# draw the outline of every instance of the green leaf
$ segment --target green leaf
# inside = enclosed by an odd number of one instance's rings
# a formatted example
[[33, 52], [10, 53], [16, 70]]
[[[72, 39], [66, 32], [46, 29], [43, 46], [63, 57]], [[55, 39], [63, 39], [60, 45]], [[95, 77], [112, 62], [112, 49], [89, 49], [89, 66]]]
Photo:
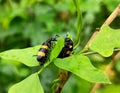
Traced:
[[117, 30], [113, 29], [112, 29], [108, 26], [103, 26], [101, 30], [94, 39], [91, 43], [89, 47], [90, 49], [95, 51], [96, 52], [100, 53], [102, 56], [107, 57], [112, 55], [114, 48], [120, 48], [120, 29], [115, 29]]
[[120, 85], [118, 84], [112, 84], [110, 85], [105, 87], [97, 91], [96, 93], [120, 93]]
[[81, 55], [73, 55], [75, 56], [71, 56], [66, 58], [60, 59], [56, 59], [54, 62], [55, 65], [60, 68], [71, 72], [76, 75], [82, 78], [83, 79], [84, 79], [90, 82], [97, 82], [106, 83], [110, 83], [109, 79], [107, 78], [103, 72], [92, 66], [92, 64], [91, 64], [89, 59], [85, 56]]
[[64, 46], [64, 39], [63, 38], [59, 38], [56, 44], [51, 52], [50, 57], [51, 62], [54, 58], [58, 58], [57, 57]]
[[10, 50], [0, 53], [0, 56], [1, 58], [13, 61], [20, 62], [28, 66], [38, 66], [39, 64], [39, 62], [37, 62], [36, 58], [37, 57], [32, 55], [36, 55], [38, 51], [38, 50], [40, 47], [41, 46], [36, 46], [34, 47], [22, 49], [14, 49]]
[[[38, 66], [39, 64], [39, 62], [37, 62], [36, 58], [37, 57], [32, 55], [36, 55], [40, 47], [41, 46], [36, 46], [34, 47], [22, 49], [14, 49], [10, 50], [0, 53], [0, 57], [4, 59], [13, 61], [20, 62], [28, 66], [32, 66], [30, 67], [34, 66]], [[55, 58], [57, 57], [61, 50], [64, 45], [64, 39], [63, 38], [59, 38], [57, 43], [51, 52], [50, 59], [51, 61]]]
[[8, 93], [44, 93], [43, 89], [40, 83], [39, 78], [37, 73], [35, 73], [31, 75], [22, 81], [14, 85], [10, 88]]

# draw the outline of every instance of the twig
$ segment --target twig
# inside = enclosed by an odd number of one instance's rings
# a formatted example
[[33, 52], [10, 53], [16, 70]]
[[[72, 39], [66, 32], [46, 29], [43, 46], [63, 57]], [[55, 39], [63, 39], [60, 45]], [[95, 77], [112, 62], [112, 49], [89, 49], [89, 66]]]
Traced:
[[120, 12], [120, 3], [117, 7], [111, 14], [103, 24], [101, 27], [104, 25], [110, 25], [113, 20], [117, 17]]
[[85, 46], [82, 51], [83, 52], [87, 51], [89, 46], [91, 42], [95, 37], [99, 31], [100, 29], [101, 28], [96, 28], [95, 32], [93, 34], [90, 39]]
[[59, 79], [60, 82], [59, 82], [55, 91], [55, 93], [61, 93], [61, 91], [64, 85], [70, 76], [71, 74], [71, 72], [68, 72], [64, 70], [61, 70], [59, 76], [60, 74]]

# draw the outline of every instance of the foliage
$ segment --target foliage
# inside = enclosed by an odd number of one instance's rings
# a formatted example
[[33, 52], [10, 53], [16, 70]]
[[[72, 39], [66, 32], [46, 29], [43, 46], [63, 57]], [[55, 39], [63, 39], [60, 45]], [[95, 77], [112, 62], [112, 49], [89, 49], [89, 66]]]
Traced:
[[[18, 62], [20, 62], [28, 66], [37, 66], [38, 64], [38, 63], [36, 59], [36, 57], [34, 57], [34, 53], [35, 55], [37, 53], [36, 48], [38, 50], [40, 46], [37, 46], [35, 47], [24, 49], [21, 51], [21, 49], [15, 49], [3, 52], [0, 54], [1, 58], [5, 59], [8, 58], [6, 59], [13, 61], [11, 60]], [[28, 57], [29, 55], [29, 59]]]
[[[56, 59], [54, 62], [56, 66], [62, 69], [64, 69], [71, 72], [76, 75], [82, 78], [83, 79], [84, 79], [90, 82], [97, 82], [110, 83], [110, 82], [106, 76], [99, 70], [92, 66], [92, 64], [91, 64], [89, 59], [85, 56], [81, 55], [75, 55], [67, 58], [61, 59]], [[84, 73], [88, 72], [87, 73], [87, 74]]]
[[[14, 93], [19, 90], [19, 93], [31, 93], [29, 92], [33, 93], [37, 92], [40, 93], [44, 93], [41, 85], [39, 81], [39, 78], [37, 73], [33, 74], [24, 80], [19, 83], [18, 83], [12, 87], [11, 88], [9, 91], [9, 93]], [[29, 84], [28, 85], [28, 83], [29, 83]], [[24, 86], [24, 87], [23, 88], [23, 86]], [[33, 88], [33, 86], [34, 86], [34, 87]]]
[[[77, 93], [89, 93], [90, 90], [93, 84], [97, 82], [105, 83], [109, 84], [110, 82], [107, 77], [103, 72], [104, 69], [108, 64], [111, 60], [111, 56], [114, 52], [114, 48], [120, 48], [119, 41], [120, 41], [119, 36], [120, 30], [115, 28], [119, 28], [119, 17], [109, 26], [103, 26], [103, 27], [92, 42], [89, 47], [89, 49], [96, 53], [96, 51], [99, 55], [92, 54], [92, 56], [87, 56], [81, 51], [91, 35], [96, 27], [100, 27], [105, 20], [115, 8], [119, 4], [119, 0], [114, 3], [109, 0], [98, 0], [100, 1], [89, 0], [83, 1], [73, 0], [0, 0], [0, 52], [1, 50], [0, 57], [0, 76], [1, 74], [0, 81], [0, 93], [6, 93], [9, 89], [9, 93], [16, 93], [14, 92], [21, 93], [51, 93], [51, 88], [53, 84], [52, 82], [58, 77], [59, 69], [64, 69], [64, 70], [72, 72], [73, 74], [66, 83], [62, 89], [62, 93], [66, 93], [67, 92], [72, 93], [76, 92]], [[53, 35], [58, 34], [62, 37], [56, 42], [55, 46], [51, 49], [48, 61], [43, 65], [45, 66], [40, 67], [37, 61], [35, 56], [40, 46], [44, 41], [50, 37], [55, 36]], [[64, 44], [63, 45], [64, 38], [67, 32], [71, 35], [75, 45], [73, 53], [70, 57], [65, 58], [61, 59], [56, 58], [60, 52]], [[111, 81], [113, 84], [101, 89], [103, 90], [97, 90], [101, 93], [107, 93], [113, 91], [119, 92], [119, 76], [120, 68], [119, 60], [115, 65], [113, 75]], [[76, 17], [76, 10], [78, 14]], [[80, 15], [82, 10], [82, 16]], [[74, 3], [77, 1], [76, 5]], [[116, 86], [116, 82], [118, 83]]]
[[[120, 42], [119, 44], [120, 39], [119, 35], [120, 33], [120, 29], [114, 30], [116, 29], [111, 29], [110, 27], [106, 26], [104, 26], [92, 42], [90, 46], [90, 50], [91, 49], [97, 52], [106, 57], [108, 57], [112, 55], [113, 53], [114, 48], [119, 48], [120, 46]], [[98, 44], [98, 42], [102, 42], [102, 44]], [[111, 42], [112, 40], [112, 44]]]

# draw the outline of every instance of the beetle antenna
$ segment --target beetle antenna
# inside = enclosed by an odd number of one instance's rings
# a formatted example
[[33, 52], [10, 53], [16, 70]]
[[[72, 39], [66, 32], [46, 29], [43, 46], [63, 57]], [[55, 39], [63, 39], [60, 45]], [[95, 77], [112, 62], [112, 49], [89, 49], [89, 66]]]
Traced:
[[35, 56], [39, 56], [37, 55], [33, 55], [33, 57]]

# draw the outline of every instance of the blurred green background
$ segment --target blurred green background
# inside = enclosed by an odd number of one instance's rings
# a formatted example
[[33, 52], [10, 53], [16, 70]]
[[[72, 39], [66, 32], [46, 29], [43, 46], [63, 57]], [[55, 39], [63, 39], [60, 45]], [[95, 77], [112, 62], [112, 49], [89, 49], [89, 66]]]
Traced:
[[[42, 42], [51, 37], [57, 34], [65, 37], [68, 31], [71, 35], [72, 35], [74, 40], [76, 33], [76, 27], [77, 15], [75, 6], [72, 0], [0, 0], [0, 52], [11, 49], [22, 48], [26, 48], [28, 47], [42, 44]], [[81, 43], [78, 50], [79, 50], [84, 46], [91, 36], [96, 28], [101, 26], [106, 19], [117, 6], [120, 2], [119, 0], [80, 0], [80, 6], [82, 13], [83, 19], [83, 27], [81, 37]], [[12, 62], [8, 60], [0, 59], [0, 93], [7, 93], [8, 90], [11, 85], [18, 82], [23, 79], [27, 76], [33, 73], [39, 69], [39, 67], [28, 68], [28, 67], [22, 64], [14, 62]], [[74, 75], [72, 75], [67, 82], [64, 87], [62, 92], [64, 93], [68, 92], [69, 93], [89, 93], [91, 89], [93, 84], [90, 83], [81, 79]], [[120, 63], [119, 61], [115, 63], [113, 75], [111, 80], [113, 84], [104, 86], [99, 90], [95, 92], [98, 93], [120, 93]], [[41, 82], [43, 87], [45, 91], [45, 93], [51, 93], [51, 91], [52, 81], [57, 77], [58, 69], [53, 65], [55, 64], [51, 64], [49, 67], [44, 70], [40, 76]], [[106, 65], [106, 64], [110, 62], [111, 58], [106, 59], [98, 55], [93, 55], [89, 56], [94, 66], [99, 67], [97, 68], [103, 69]], [[118, 16], [112, 23], [110, 26], [113, 28], [120, 28], [120, 16]]]

